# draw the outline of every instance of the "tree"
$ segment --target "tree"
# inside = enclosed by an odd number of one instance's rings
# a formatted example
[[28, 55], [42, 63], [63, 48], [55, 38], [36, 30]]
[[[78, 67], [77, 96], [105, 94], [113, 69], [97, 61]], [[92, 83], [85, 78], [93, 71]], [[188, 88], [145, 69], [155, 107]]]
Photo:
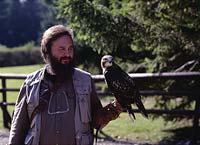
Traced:
[[[160, 1], [156, 0], [152, 1], [139, 1], [135, 0], [134, 3], [133, 9], [138, 9], [132, 13], [133, 17], [143, 24], [150, 34], [148, 46], [149, 49], [153, 50], [153, 53], [157, 56], [154, 61], [156, 64], [157, 68], [154, 69], [154, 71], [170, 71], [175, 70], [183, 64], [189, 62], [187, 61], [195, 60], [195, 62], [199, 62], [198, 58], [200, 53], [199, 47], [200, 47], [200, 15], [200, 4], [198, 0], [190, 1], [181, 1], [177, 0], [171, 1]], [[200, 70], [199, 66], [195, 68], [189, 68], [190, 71]]]
[[50, 7], [42, 1], [40, 0], [26, 0], [22, 1], [18, 0], [12, 1], [14, 0], [4, 0], [0, 2], [1, 11], [0, 16], [1, 23], [0, 34], [0, 43], [9, 47], [13, 47], [17, 46], [22, 45], [31, 41], [37, 43], [38, 39], [41, 34], [39, 33], [51, 25], [55, 23], [55, 15]]
[[5, 42], [5, 34], [7, 33], [8, 27], [8, 18], [7, 20], [10, 10], [10, 1], [8, 0], [1, 0], [0, 3], [0, 19], [1, 25], [0, 30], [0, 34], [2, 34], [2, 37], [0, 37], [0, 42]]
[[[148, 72], [179, 71], [200, 71], [200, 22], [200, 2], [197, 0], [187, 1], [189, 0], [172, 0], [174, 1], [148, 0], [58, 0], [57, 7], [58, 8], [60, 17], [67, 19], [70, 26], [75, 30], [76, 34], [77, 42], [91, 47], [101, 55], [110, 53], [123, 61], [131, 62], [132, 66], [135, 63], [142, 64]], [[164, 85], [156, 84], [152, 84], [159, 88], [170, 90], [182, 88], [197, 88], [198, 82], [196, 81], [185, 83], [181, 81], [170, 82], [160, 82]], [[178, 108], [184, 108], [191, 105], [191, 100], [183, 99], [181, 103], [176, 106]], [[162, 97], [157, 103], [168, 109], [167, 103], [171, 98]], [[182, 103], [185, 105], [180, 105]]]
[[171, 1], [161, 1], [157, 0], [149, 1], [135, 0], [121, 1], [109, 0], [105, 1], [97, 0], [59, 0], [57, 4], [60, 11], [60, 16], [67, 19], [77, 34], [78, 42], [86, 44], [90, 46], [100, 54], [105, 54], [109, 53], [124, 60], [131, 60], [139, 63], [143, 62], [147, 66], [147, 70], [151, 72], [175, 70], [183, 64], [194, 59], [196, 63], [199, 55], [200, 35], [199, 1], [181, 1], [177, 0]]

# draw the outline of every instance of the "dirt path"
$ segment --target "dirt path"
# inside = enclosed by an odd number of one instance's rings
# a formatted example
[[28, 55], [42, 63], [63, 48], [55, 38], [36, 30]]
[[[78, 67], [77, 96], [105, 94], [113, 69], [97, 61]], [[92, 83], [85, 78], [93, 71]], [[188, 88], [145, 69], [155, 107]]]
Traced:
[[[95, 142], [94, 145], [188, 145], [190, 144], [190, 141], [186, 140], [187, 141], [179, 141], [175, 143], [166, 142], [164, 141], [157, 144], [152, 144], [147, 142], [145, 143], [138, 143], [131, 141], [125, 140], [121, 140], [109, 138], [106, 138], [102, 139], [98, 139], [98, 140], [97, 144]], [[9, 131], [5, 130], [0, 130], [0, 145], [6, 145], [8, 143]], [[198, 145], [200, 145], [200, 142], [198, 142]]]
[[6, 145], [8, 143], [9, 131], [3, 130], [4, 131], [0, 131], [0, 145]]
[[[115, 140], [107, 139], [109, 140], [105, 139], [107, 140], [103, 139], [98, 139], [97, 145], [151, 145], [149, 144], [140, 144], [134, 143], [130, 141], [122, 140]], [[0, 145], [6, 145], [8, 143], [9, 131], [5, 130], [1, 130], [3, 131], [0, 131]], [[94, 145], [96, 145], [95, 143]]]

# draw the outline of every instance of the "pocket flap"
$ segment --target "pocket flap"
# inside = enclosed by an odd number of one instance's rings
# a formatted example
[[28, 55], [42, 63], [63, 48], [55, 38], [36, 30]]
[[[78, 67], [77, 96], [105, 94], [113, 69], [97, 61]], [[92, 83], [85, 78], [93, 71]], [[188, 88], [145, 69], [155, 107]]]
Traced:
[[86, 96], [85, 97], [83, 96], [81, 97], [79, 97], [79, 105], [80, 109], [79, 107], [81, 117], [81, 121], [84, 123], [87, 123], [91, 121], [90, 108], [89, 103]]
[[83, 88], [79, 87], [81, 88], [78, 87], [76, 91], [77, 91], [78, 94], [89, 94], [89, 91], [85, 88]]
[[93, 135], [90, 133], [86, 133], [88, 134], [83, 134], [81, 137], [81, 145], [92, 145], [93, 143]]
[[32, 134], [28, 134], [25, 139], [25, 143], [24, 141], [25, 145], [32, 145], [32, 143], [34, 136]]

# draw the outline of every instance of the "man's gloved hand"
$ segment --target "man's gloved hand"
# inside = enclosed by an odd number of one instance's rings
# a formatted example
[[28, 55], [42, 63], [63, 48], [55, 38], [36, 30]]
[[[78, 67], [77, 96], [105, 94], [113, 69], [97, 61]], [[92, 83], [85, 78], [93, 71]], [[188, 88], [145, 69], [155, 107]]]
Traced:
[[123, 109], [119, 103], [115, 100], [114, 101], [110, 103], [106, 106], [105, 105], [104, 109], [107, 110], [107, 116], [108, 114], [109, 121], [114, 120], [117, 118], [118, 118], [118, 117], [123, 110]]
[[97, 111], [97, 113], [94, 119], [96, 125], [94, 126], [98, 125], [96, 126], [101, 126], [102, 129], [106, 124], [112, 120], [115, 120], [123, 110], [123, 109], [119, 103], [115, 100], [114, 101], [110, 103], [101, 109]]

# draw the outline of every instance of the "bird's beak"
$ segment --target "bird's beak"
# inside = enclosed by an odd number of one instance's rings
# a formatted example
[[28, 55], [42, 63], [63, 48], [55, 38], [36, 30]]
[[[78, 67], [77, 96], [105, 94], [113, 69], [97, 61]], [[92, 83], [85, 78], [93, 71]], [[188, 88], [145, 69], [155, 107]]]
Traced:
[[113, 57], [109, 62], [109, 63], [113, 63]]

